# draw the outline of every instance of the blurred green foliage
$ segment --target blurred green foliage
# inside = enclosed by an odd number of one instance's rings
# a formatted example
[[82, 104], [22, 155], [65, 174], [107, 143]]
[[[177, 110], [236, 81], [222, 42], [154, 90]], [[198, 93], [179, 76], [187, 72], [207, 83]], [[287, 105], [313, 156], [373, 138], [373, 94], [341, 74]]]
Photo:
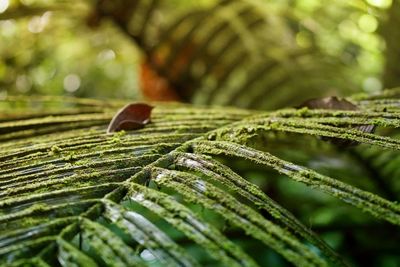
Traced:
[[[93, 30], [86, 25], [85, 20], [88, 11], [87, 6], [74, 2], [75, 8], [46, 12], [39, 16], [31, 16], [0, 21], [0, 95], [17, 94], [71, 95], [85, 97], [106, 97], [133, 98], [137, 97], [136, 85], [137, 81], [136, 69], [138, 62], [138, 53], [132, 43], [112, 25], [103, 25], [101, 30]], [[10, 9], [23, 4], [29, 5], [30, 1], [14, 1], [9, 4]], [[3, 0], [0, 3], [7, 2]]]
[[[132, 42], [108, 20], [95, 30], [87, 25], [87, 18], [94, 6], [94, 1], [10, 0], [0, 0], [0, 98], [10, 94], [24, 94], [67, 95], [104, 98], [108, 97], [133, 99], [140, 98], [140, 90], [138, 90], [138, 69], [141, 59], [140, 53]], [[355, 91], [379, 92], [383, 87], [382, 80], [384, 65], [385, 42], [380, 33], [382, 25], [387, 19], [386, 11], [391, 5], [391, 0], [354, 0], [348, 1], [304, 0], [267, 1], [273, 16], [287, 17], [290, 23], [290, 15], [301, 18], [300, 24], [294, 24], [296, 34], [295, 38], [298, 45], [305, 48], [316, 45], [328, 54], [338, 58], [344, 65], [349, 66], [347, 78], [352, 84], [357, 84]], [[207, 5], [216, 1], [186, 1], [178, 0], [168, 2], [168, 5], [174, 5], [182, 9], [189, 8], [195, 5]], [[41, 13], [41, 8], [47, 11]]]

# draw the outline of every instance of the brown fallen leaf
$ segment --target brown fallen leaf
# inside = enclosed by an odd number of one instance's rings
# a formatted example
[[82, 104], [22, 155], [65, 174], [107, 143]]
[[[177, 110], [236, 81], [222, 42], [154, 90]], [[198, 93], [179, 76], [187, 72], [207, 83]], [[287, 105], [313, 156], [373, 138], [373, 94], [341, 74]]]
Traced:
[[[310, 99], [298, 107], [306, 107], [310, 109], [318, 109], [341, 110], [358, 110], [358, 106], [345, 99], [340, 99], [335, 96], [330, 96], [330, 97]], [[348, 146], [357, 145], [358, 142], [336, 138], [321, 138], [324, 140], [331, 140], [335, 144], [341, 146]], [[352, 127], [353, 128], [366, 133], [372, 133], [375, 129], [375, 125], [360, 125]]]
[[305, 101], [302, 105], [301, 103], [300, 107], [307, 107], [311, 109], [321, 109], [342, 110], [357, 110], [358, 108], [357, 106], [350, 102], [345, 99], [340, 99], [335, 96], [329, 96], [331, 97], [319, 98], [312, 99]]
[[107, 129], [107, 133], [117, 132], [123, 130], [133, 130], [142, 128], [150, 122], [151, 112], [153, 107], [147, 104], [143, 103], [132, 103], [127, 105], [118, 111], [111, 121]]

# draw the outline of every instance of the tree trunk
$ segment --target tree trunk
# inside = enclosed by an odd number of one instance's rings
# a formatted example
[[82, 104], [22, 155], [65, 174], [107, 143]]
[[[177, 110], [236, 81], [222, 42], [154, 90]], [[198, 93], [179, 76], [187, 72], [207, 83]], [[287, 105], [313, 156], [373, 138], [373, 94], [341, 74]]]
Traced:
[[387, 49], [386, 50], [386, 64], [383, 76], [383, 80], [385, 88], [392, 88], [400, 86], [400, 52], [399, 48], [400, 40], [400, 0], [395, 0], [389, 10], [388, 15], [388, 20], [384, 27], [383, 32], [383, 36], [386, 42]]

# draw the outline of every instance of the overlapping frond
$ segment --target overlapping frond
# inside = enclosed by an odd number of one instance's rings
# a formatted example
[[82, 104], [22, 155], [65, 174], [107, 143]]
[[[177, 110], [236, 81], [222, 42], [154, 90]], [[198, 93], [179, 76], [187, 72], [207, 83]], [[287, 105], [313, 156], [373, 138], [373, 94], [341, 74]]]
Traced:
[[[233, 1], [228, 0], [218, 1], [210, 1], [210, 4], [185, 10], [179, 13], [174, 10], [174, 4], [168, 4], [168, 1], [116, 1], [100, 0], [97, 9], [100, 16], [111, 17], [124, 32], [129, 35], [144, 52], [146, 57], [145, 62], [142, 66], [142, 87], [144, 93], [164, 97], [168, 99], [176, 94], [180, 99], [200, 104], [214, 104], [267, 109], [297, 104], [308, 98], [324, 95], [328, 89], [333, 88], [338, 80], [343, 88], [342, 64], [335, 58], [321, 51], [313, 42], [309, 48], [300, 47], [296, 42], [296, 36], [301, 20], [294, 14], [286, 14], [262, 1], [247, 0]], [[348, 81], [345, 85], [349, 91], [351, 86]], [[285, 90], [295, 86], [297, 91]], [[317, 70], [320, 75], [313, 75]], [[156, 83], [159, 88], [154, 89]]]

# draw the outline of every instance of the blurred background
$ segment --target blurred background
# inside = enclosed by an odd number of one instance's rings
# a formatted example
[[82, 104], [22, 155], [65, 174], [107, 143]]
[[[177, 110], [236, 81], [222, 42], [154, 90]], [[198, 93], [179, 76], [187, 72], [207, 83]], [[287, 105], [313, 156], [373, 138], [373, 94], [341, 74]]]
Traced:
[[[115, 18], [106, 19], [93, 23], [91, 17], [98, 3], [94, 1], [10, 0], [0, 0], [0, 98], [4, 98], [8, 95], [61, 95], [102, 98], [141, 99], [143, 95], [140, 89], [140, 69], [145, 57], [142, 47], [116, 25]], [[336, 60], [331, 77], [340, 76], [340, 86], [329, 80], [330, 86], [320, 83], [316, 86], [323, 88], [325, 94], [337, 94], [346, 95], [356, 92], [377, 93], [385, 87], [394, 86], [389, 78], [385, 78], [386, 60], [391, 36], [396, 33], [386, 34], [396, 28], [390, 18], [391, 10], [393, 5], [392, 0], [344, 0], [336, 1], [312, 0], [261, 0], [248, 2], [262, 2], [266, 17], [275, 27], [268, 26], [263, 34], [280, 40], [276, 47], [284, 51], [273, 50], [275, 54], [283, 53], [292, 47], [299, 49], [318, 49], [319, 52]], [[192, 1], [175, 0], [164, 3], [163, 9], [156, 10], [155, 16], [160, 22], [168, 21], [189, 10], [211, 7], [217, 2], [212, 0]], [[316, 77], [322, 74], [313, 72]]]

